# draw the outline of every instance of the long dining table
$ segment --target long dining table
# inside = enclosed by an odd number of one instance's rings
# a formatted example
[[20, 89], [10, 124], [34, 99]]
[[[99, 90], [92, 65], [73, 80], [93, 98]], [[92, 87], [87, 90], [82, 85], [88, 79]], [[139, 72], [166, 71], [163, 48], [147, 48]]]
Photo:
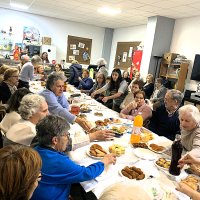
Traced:
[[[126, 127], [121, 137], [114, 137], [114, 139], [110, 141], [95, 141], [86, 146], [84, 146], [68, 153], [72, 160], [81, 165], [87, 166], [102, 159], [102, 158], [95, 157], [90, 155], [90, 146], [94, 144], [99, 144], [108, 152], [109, 147], [113, 145], [119, 145], [125, 148], [125, 153], [118, 157], [116, 164], [106, 167], [102, 174], [98, 177], [92, 180], [80, 183], [86, 192], [91, 191], [99, 198], [105, 189], [117, 183], [121, 183], [131, 185], [138, 185], [142, 187], [152, 200], [173, 200], [177, 199], [182, 200], [186, 200], [190, 198], [176, 190], [177, 183], [187, 176], [187, 174], [183, 169], [178, 177], [170, 175], [168, 171], [158, 166], [155, 161], [161, 158], [169, 158], [168, 156], [162, 153], [157, 153], [149, 149], [135, 148], [130, 144], [130, 138], [133, 128], [133, 122], [129, 120], [120, 118], [118, 113], [106, 107], [89, 96], [80, 92], [80, 91], [69, 85], [67, 87], [67, 92], [64, 92], [67, 98], [70, 98], [71, 94], [79, 94], [80, 96], [71, 98], [72, 104], [87, 107], [88, 111], [83, 113], [88, 121], [90, 122], [92, 127], [96, 126], [95, 121], [100, 120], [108, 119], [114, 122], [100, 127], [100, 129], [111, 129], [114, 127]], [[141, 169], [145, 173], [145, 178], [142, 180], [130, 179], [124, 176], [120, 171], [127, 166], [134, 166]], [[147, 129], [143, 128], [144, 133], [151, 134], [152, 138], [147, 142], [147, 146], [152, 143], [161, 145], [167, 149], [171, 148], [172, 141], [162, 136], [157, 135]], [[69, 132], [72, 137], [80, 136], [86, 134], [84, 130], [77, 124], [72, 124]], [[35, 93], [40, 91], [43, 87], [40, 83], [32, 81], [30, 90]]]

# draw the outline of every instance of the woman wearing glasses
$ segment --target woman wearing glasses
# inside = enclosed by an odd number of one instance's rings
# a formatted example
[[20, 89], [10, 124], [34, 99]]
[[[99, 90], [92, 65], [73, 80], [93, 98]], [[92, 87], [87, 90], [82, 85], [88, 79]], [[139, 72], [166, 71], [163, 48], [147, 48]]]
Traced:
[[19, 77], [19, 73], [18, 69], [14, 68], [11, 68], [7, 69], [4, 73], [4, 79], [0, 84], [0, 102], [3, 102], [1, 103], [6, 104], [10, 97], [17, 89]]
[[36, 126], [38, 141], [39, 145], [35, 147], [42, 159], [42, 173], [43, 175], [38, 187], [35, 191], [33, 195], [32, 200], [59, 200], [68, 200], [71, 186], [72, 183], [77, 183], [90, 180], [95, 178], [101, 174], [106, 166], [110, 164], [115, 164], [116, 158], [114, 155], [110, 154], [105, 155], [101, 161], [94, 163], [86, 167], [85, 166], [81, 166], [72, 161], [64, 152], [71, 149], [71, 140], [68, 132], [70, 127], [67, 121], [63, 118], [58, 116], [53, 115], [49, 115], [41, 120]]
[[0, 149], [0, 199], [5, 200], [29, 200], [31, 197], [41, 178], [41, 172], [42, 163], [41, 159], [39, 155], [36, 151], [31, 148], [19, 145], [10, 145]]
[[145, 102], [145, 93], [143, 91], [139, 90], [134, 95], [134, 100], [123, 109], [120, 113], [120, 117], [127, 119], [134, 120], [134, 117], [139, 114], [140, 111], [141, 113], [144, 121], [150, 118], [151, 118], [152, 114], [152, 110], [151, 109]]

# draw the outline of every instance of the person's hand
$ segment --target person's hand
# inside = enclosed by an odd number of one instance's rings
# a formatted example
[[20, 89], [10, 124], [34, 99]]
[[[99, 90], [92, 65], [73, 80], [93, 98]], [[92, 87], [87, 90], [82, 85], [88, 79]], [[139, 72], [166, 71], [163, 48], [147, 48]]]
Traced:
[[81, 77], [78, 77], [78, 80], [81, 81], [82, 80]]
[[137, 104], [138, 106], [137, 102], [133, 101], [134, 102], [129, 103], [127, 107], [127, 109], [131, 110], [137, 108]]
[[99, 141], [108, 141], [112, 139], [113, 139], [113, 138], [115, 135], [112, 130], [99, 130], [92, 133], [89, 133], [90, 141], [98, 140]]
[[102, 160], [101, 160], [104, 164], [105, 166], [111, 164], [115, 164], [116, 162], [116, 155], [112, 154], [106, 154]]
[[122, 118], [127, 119], [127, 117], [128, 115], [121, 113], [118, 115]]
[[92, 94], [91, 92], [91, 97], [94, 98], [96, 94], [94, 91]]
[[179, 184], [178, 182], [178, 185], [176, 189], [177, 190], [187, 195], [192, 198], [192, 197], [196, 195], [197, 192], [190, 187], [184, 183], [180, 182]]
[[105, 97], [101, 100], [105, 103], [109, 100], [109, 97]]
[[77, 123], [86, 131], [87, 131], [87, 132], [91, 129], [90, 124], [87, 120], [77, 117], [75, 121]]
[[191, 164], [199, 164], [200, 166], [200, 159], [193, 156], [189, 154], [186, 154], [184, 157], [179, 160], [179, 167], [181, 168], [186, 164], [190, 165]]

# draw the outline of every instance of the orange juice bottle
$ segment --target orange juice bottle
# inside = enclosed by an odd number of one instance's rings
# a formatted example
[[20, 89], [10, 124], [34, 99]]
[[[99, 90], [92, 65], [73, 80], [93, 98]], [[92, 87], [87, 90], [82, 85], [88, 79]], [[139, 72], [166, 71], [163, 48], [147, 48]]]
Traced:
[[141, 113], [142, 115], [141, 111], [134, 119], [133, 125], [134, 125], [132, 134], [131, 135], [130, 142], [131, 144], [135, 143], [139, 143], [140, 141], [140, 137], [141, 129], [143, 125], [143, 119]]

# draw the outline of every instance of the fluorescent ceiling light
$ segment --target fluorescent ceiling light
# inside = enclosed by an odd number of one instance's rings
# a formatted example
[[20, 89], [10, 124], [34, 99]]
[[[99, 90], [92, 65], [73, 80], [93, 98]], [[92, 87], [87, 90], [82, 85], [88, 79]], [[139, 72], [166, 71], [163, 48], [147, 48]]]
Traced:
[[99, 13], [109, 15], [116, 15], [121, 13], [121, 11], [118, 7], [117, 9], [108, 7], [101, 7], [103, 8], [99, 8], [98, 11]]
[[29, 6], [21, 4], [14, 3], [10, 3], [10, 6], [14, 8], [25, 9], [25, 10], [29, 8]]

